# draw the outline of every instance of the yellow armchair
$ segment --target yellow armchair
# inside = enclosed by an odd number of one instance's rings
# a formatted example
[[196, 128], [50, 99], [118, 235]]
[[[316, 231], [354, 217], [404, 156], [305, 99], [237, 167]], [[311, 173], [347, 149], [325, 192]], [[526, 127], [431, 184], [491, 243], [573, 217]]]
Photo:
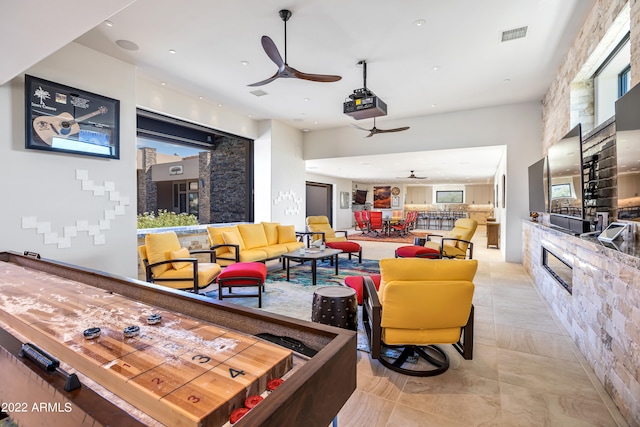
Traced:
[[[306, 223], [310, 232], [318, 232], [323, 234], [314, 235], [314, 240], [322, 238], [326, 242], [324, 243], [347, 241], [347, 231], [343, 230], [334, 231], [330, 224], [327, 216], [310, 216], [306, 218]], [[344, 236], [338, 236], [337, 233], [342, 233]]]
[[[451, 344], [467, 361], [473, 358], [473, 334], [474, 312], [472, 301], [474, 290], [473, 280], [477, 269], [477, 260], [433, 260], [417, 258], [396, 258], [380, 260], [381, 279], [378, 291], [371, 277], [364, 276], [363, 297], [363, 323], [370, 343], [371, 357], [390, 369], [404, 374], [416, 376], [433, 376], [445, 372], [449, 366], [449, 357], [437, 344]], [[407, 364], [407, 359], [416, 362]]]
[[[427, 235], [427, 240], [424, 245], [425, 247], [438, 250], [442, 258], [473, 259], [473, 244], [471, 241], [475, 233], [478, 224], [476, 220], [467, 218], [461, 218], [456, 221], [453, 228], [445, 235]], [[431, 241], [431, 237], [441, 237], [440, 242], [436, 241]]]
[[192, 251], [182, 247], [175, 232], [167, 232], [165, 233], [149, 234], [145, 235], [145, 245], [138, 246], [138, 252], [146, 277], [146, 281], [177, 289], [189, 290], [195, 293], [211, 284], [221, 272], [221, 267], [215, 263], [200, 263], [192, 255], [198, 253], [210, 253], [210, 250]]

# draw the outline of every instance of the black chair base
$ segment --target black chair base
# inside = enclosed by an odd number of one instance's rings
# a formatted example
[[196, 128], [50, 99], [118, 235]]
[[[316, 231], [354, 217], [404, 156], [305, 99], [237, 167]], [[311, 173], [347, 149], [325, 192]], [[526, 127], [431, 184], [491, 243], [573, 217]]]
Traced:
[[[450, 365], [450, 361], [446, 352], [436, 345], [422, 346], [414, 346], [410, 345], [404, 346], [392, 346], [384, 345], [379, 360], [382, 365], [392, 370], [406, 375], [423, 377], [439, 375], [447, 371]], [[412, 366], [420, 367], [424, 367], [425, 364], [434, 368], [431, 369], [411, 369]], [[388, 355], [389, 351], [387, 349], [400, 353], [397, 357]]]

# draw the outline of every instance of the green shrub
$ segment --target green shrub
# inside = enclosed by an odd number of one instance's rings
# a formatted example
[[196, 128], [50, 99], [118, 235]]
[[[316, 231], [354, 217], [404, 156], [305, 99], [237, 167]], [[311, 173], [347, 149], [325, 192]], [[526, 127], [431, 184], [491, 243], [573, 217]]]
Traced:
[[159, 210], [157, 214], [146, 212], [137, 216], [137, 228], [140, 229], [182, 226], [197, 225], [199, 224], [197, 218], [192, 214], [168, 212], [167, 210]]

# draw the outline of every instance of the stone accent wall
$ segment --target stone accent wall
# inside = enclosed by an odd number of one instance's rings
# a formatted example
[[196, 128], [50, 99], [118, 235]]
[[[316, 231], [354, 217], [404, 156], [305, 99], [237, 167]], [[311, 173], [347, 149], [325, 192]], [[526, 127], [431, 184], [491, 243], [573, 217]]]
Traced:
[[[628, 423], [633, 426], [640, 426], [640, 258], [607, 248], [594, 239], [581, 239], [529, 221], [523, 221], [523, 265], [532, 278], [535, 285], [569, 334]], [[569, 294], [542, 266], [542, 246], [573, 267], [573, 293]], [[628, 242], [636, 252], [640, 243]]]
[[[561, 139], [577, 122], [572, 122], [571, 117], [572, 112], [571, 85], [575, 78], [586, 63], [598, 44], [604, 37], [606, 32], [627, 2], [626, 0], [597, 0], [565, 58], [563, 63], [543, 100], [543, 152], [546, 153], [549, 147], [555, 142]], [[631, 0], [631, 26], [632, 85], [636, 84], [640, 78], [638, 69], [634, 65], [640, 65], [640, 26], [632, 24], [640, 22], [640, 0]], [[593, 109], [593, 103], [589, 104], [587, 97], [580, 100], [574, 99], [576, 110], [573, 114], [583, 122], [583, 131], [590, 131], [593, 127], [593, 118], [589, 123], [585, 119], [589, 108]], [[578, 111], [578, 105], [586, 110]]]
[[252, 213], [248, 212], [246, 207], [247, 171], [247, 157], [250, 146], [249, 142], [235, 138], [225, 137], [217, 137], [217, 148], [212, 152], [211, 163], [210, 189], [211, 206], [210, 223], [224, 223], [252, 220]]

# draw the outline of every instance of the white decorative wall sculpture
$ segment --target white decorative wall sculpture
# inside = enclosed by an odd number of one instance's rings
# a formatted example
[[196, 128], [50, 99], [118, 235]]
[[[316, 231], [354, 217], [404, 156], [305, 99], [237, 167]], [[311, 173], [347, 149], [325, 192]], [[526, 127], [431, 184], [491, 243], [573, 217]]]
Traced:
[[273, 204], [277, 205], [282, 202], [287, 200], [292, 201], [294, 206], [292, 206], [285, 208], [284, 213], [286, 215], [296, 215], [300, 213], [302, 208], [302, 199], [297, 197], [294, 191], [290, 189], [286, 192], [279, 191], [277, 197], [273, 200]]
[[103, 212], [104, 216], [102, 219], [89, 220], [85, 219], [76, 219], [75, 225], [64, 225], [61, 233], [52, 231], [51, 221], [38, 220], [37, 216], [22, 216], [22, 229], [35, 229], [38, 234], [42, 234], [44, 238], [44, 244], [57, 244], [58, 248], [70, 248], [72, 239], [79, 236], [77, 234], [86, 232], [89, 236], [93, 236], [93, 245], [103, 245], [107, 242], [105, 232], [111, 228], [111, 221], [116, 219], [116, 215], [125, 215], [125, 207], [130, 205], [130, 197], [121, 195], [116, 189], [113, 181], [105, 181], [101, 186], [89, 179], [89, 175], [87, 170], [76, 169], [76, 180], [81, 181], [81, 190], [91, 193], [94, 197], [103, 198], [105, 207]]

